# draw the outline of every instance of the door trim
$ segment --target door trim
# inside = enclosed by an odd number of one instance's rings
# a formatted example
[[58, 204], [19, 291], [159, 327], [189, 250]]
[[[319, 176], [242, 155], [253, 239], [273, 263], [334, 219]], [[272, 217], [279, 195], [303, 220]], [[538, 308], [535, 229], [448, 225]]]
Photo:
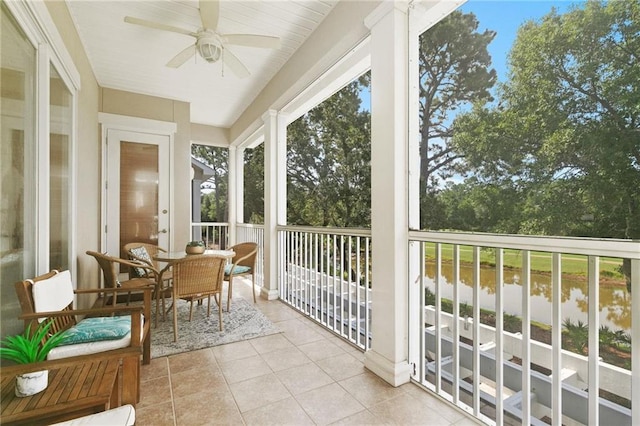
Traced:
[[[107, 181], [107, 162], [108, 158], [107, 145], [107, 138], [110, 131], [128, 131], [132, 132], [154, 134], [169, 137], [169, 176], [174, 176], [174, 166], [172, 161], [174, 148], [175, 134], [177, 130], [177, 123], [141, 118], [105, 113], [98, 113], [98, 121], [101, 126], [101, 148], [102, 156], [101, 179], [101, 204], [100, 249], [103, 253], [107, 249], [106, 245], [107, 241], [105, 230], [107, 222], [107, 210], [106, 206], [107, 194], [107, 190], [105, 182]], [[169, 212], [173, 212], [174, 188], [173, 182], [169, 178]], [[169, 247], [173, 247], [173, 233], [170, 231], [174, 229], [174, 215], [170, 213], [169, 222]]]

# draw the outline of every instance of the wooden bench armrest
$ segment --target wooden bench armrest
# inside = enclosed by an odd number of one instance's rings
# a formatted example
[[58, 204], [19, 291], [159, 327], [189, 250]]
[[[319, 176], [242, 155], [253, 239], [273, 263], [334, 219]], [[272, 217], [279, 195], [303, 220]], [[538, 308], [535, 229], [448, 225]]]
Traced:
[[142, 350], [140, 346], [129, 346], [129, 347], [93, 354], [76, 356], [54, 360], [47, 360], [42, 362], [26, 364], [19, 364], [8, 366], [4, 366], [0, 368], [0, 376], [13, 375], [56, 368], [65, 367], [78, 363], [94, 360], [97, 358], [106, 360], [115, 359], [121, 359], [127, 357], [138, 357]]

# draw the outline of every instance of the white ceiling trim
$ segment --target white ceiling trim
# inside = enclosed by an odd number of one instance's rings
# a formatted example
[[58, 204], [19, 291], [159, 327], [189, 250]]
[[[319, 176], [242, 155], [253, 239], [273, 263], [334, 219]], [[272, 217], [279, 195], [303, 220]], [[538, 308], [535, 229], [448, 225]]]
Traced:
[[443, 19], [467, 1], [468, 0], [441, 0], [437, 1], [429, 0], [414, 0], [409, 7], [409, 22], [412, 33], [421, 34]]
[[177, 123], [143, 118], [126, 116], [100, 112], [98, 114], [98, 121], [103, 127], [103, 129], [114, 129], [138, 132], [159, 134], [172, 136], [177, 132]]

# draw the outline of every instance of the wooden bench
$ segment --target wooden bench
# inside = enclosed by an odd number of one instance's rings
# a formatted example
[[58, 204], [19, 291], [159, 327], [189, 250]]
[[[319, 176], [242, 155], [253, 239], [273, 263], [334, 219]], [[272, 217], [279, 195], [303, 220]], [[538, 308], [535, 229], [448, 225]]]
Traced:
[[[140, 400], [140, 354], [144, 364], [150, 364], [151, 322], [151, 293], [154, 289], [152, 285], [135, 291], [143, 293], [143, 305], [137, 306], [115, 306], [78, 310], [72, 309], [72, 303], [60, 311], [52, 312], [36, 312], [32, 291], [34, 286], [57, 275], [58, 271], [52, 271], [31, 280], [25, 280], [15, 284], [16, 291], [22, 310], [22, 314], [19, 318], [25, 320], [25, 329], [29, 323], [34, 323], [31, 329], [35, 330], [39, 318], [49, 318], [53, 320], [52, 332], [68, 329], [77, 323], [76, 317], [95, 316], [131, 315], [130, 341], [127, 347], [132, 349], [125, 353], [119, 351], [123, 346], [103, 350], [99, 348], [103, 342], [89, 343], [82, 343], [78, 345], [93, 345], [90, 352], [80, 349], [79, 355], [74, 354], [73, 358], [78, 358], [86, 354], [91, 353], [91, 357], [95, 359], [109, 359], [112, 353], [119, 354], [122, 366], [122, 399], [124, 403], [135, 405]], [[119, 289], [101, 289], [73, 290], [74, 294], [112, 294], [115, 298]], [[51, 360], [53, 352], [48, 355]]]
[[[0, 368], [0, 416], [3, 425], [16, 425], [23, 424], [36, 425], [68, 420], [116, 408], [121, 405], [124, 388], [122, 366], [123, 359], [139, 356], [139, 351], [135, 346], [104, 353], [98, 357], [91, 355]], [[34, 395], [26, 397], [15, 397], [15, 375], [44, 370], [49, 370], [49, 384], [45, 390]]]

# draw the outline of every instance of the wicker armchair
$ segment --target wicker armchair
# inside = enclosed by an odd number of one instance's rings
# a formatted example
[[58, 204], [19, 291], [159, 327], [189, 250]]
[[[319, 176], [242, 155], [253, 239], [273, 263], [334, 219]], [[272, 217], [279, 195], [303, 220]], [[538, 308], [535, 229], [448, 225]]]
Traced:
[[208, 298], [208, 304], [207, 315], [210, 316], [211, 298], [212, 294], [218, 306], [220, 331], [223, 331], [221, 297], [223, 284], [224, 266], [226, 262], [226, 257], [206, 255], [193, 255], [177, 261], [173, 263], [173, 319], [174, 341], [177, 341], [178, 334], [177, 315], [177, 300], [182, 299], [191, 302], [189, 321], [192, 319], [193, 302]]
[[[131, 291], [142, 288], [147, 287], [151, 285], [155, 287], [157, 281], [154, 274], [159, 273], [154, 269], [146, 265], [142, 265], [123, 259], [92, 251], [87, 251], [86, 254], [95, 258], [102, 270], [104, 282], [104, 288], [118, 288], [121, 293], [127, 293], [126, 301], [127, 305], [131, 299]], [[151, 277], [132, 278], [128, 280], [119, 281], [118, 265], [123, 265], [131, 267], [141, 267], [150, 270]], [[119, 298], [106, 301], [102, 304], [114, 304], [124, 302], [119, 295]]]
[[139, 277], [152, 278], [156, 279], [156, 290], [155, 294], [156, 304], [156, 311], [155, 324], [156, 328], [160, 303], [160, 299], [162, 302], [162, 314], [163, 322], [166, 318], [166, 313], [165, 298], [171, 296], [171, 282], [173, 278], [173, 274], [169, 267], [161, 268], [157, 261], [154, 260], [158, 253], [166, 253], [167, 251], [160, 247], [152, 244], [139, 242], [132, 242], [124, 245], [122, 249], [126, 252], [129, 259], [142, 263], [151, 267], [156, 271], [155, 275], [147, 269], [143, 268], [130, 268], [130, 278], [135, 278]]
[[233, 278], [237, 276], [241, 276], [252, 275], [252, 290], [254, 303], [256, 302], [255, 287], [255, 269], [258, 247], [256, 243], [252, 242], [245, 242], [234, 245], [228, 249], [235, 251], [234, 261], [232, 265], [228, 265], [225, 269], [224, 280], [229, 282], [228, 290], [227, 311], [229, 311], [232, 296]]

